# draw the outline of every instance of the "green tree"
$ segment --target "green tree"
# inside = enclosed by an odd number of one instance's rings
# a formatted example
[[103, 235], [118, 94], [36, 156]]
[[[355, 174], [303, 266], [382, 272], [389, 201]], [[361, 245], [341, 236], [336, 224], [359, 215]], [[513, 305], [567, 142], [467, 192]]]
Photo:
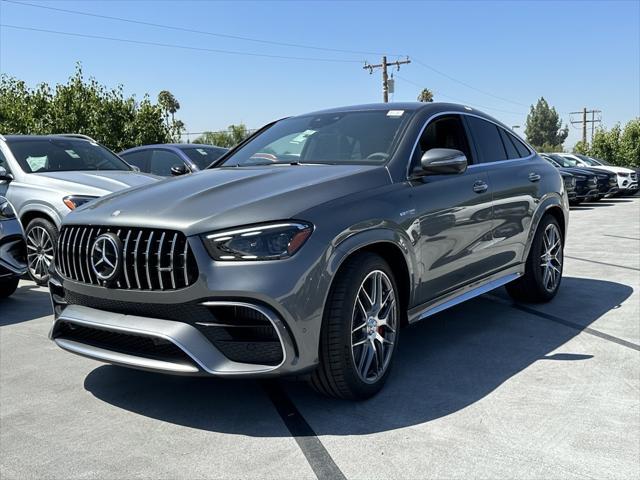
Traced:
[[550, 107], [545, 99], [541, 97], [535, 106], [531, 106], [530, 112], [527, 117], [525, 132], [527, 139], [532, 146], [541, 151], [561, 151], [564, 142], [568, 135], [568, 126], [562, 127], [562, 120], [554, 107]]
[[594, 134], [588, 155], [605, 160], [613, 164], [619, 165], [625, 163], [621, 155], [620, 142], [621, 132], [621, 128], [619, 124], [617, 124], [609, 130], [602, 128], [597, 129]]
[[[162, 90], [158, 95], [158, 105], [162, 108], [166, 126], [170, 133], [173, 140], [178, 142], [181, 136], [181, 135], [184, 130], [184, 123], [175, 119], [175, 114], [180, 108], [180, 104], [173, 94], [166, 90]], [[170, 116], [171, 121], [168, 120]]]
[[619, 150], [623, 161], [623, 164], [634, 167], [640, 167], [640, 118], [636, 118], [628, 122], [625, 126], [620, 139], [620, 146]]
[[428, 103], [432, 102], [434, 101], [434, 97], [433, 92], [426, 88], [424, 88], [420, 93], [417, 99], [419, 102]]
[[588, 155], [589, 153], [590, 148], [589, 144], [582, 141], [582, 140], [577, 142], [573, 149], [574, 154], [575, 153], [579, 153], [584, 155]]
[[200, 137], [196, 138], [193, 143], [217, 145], [223, 147], [230, 148], [236, 145], [248, 137], [249, 133], [247, 126], [241, 123], [237, 125], [230, 125], [226, 131], [222, 131], [212, 132], [208, 131], [203, 133]]
[[[6, 75], [0, 76], [0, 133], [30, 134], [82, 133], [90, 136], [113, 150], [117, 151], [146, 143], [166, 143], [177, 137], [184, 128], [184, 124], [173, 116], [176, 112], [167, 111], [173, 118], [169, 125], [164, 121], [165, 110], [158, 104], [153, 104], [146, 94], [141, 102], [137, 102], [134, 96], [125, 96], [122, 85], [112, 89], [108, 89], [93, 78], [85, 79], [79, 63], [74, 73], [65, 84], [59, 84], [53, 89], [44, 82], [31, 89], [22, 81]], [[179, 106], [176, 100], [172, 109]]]

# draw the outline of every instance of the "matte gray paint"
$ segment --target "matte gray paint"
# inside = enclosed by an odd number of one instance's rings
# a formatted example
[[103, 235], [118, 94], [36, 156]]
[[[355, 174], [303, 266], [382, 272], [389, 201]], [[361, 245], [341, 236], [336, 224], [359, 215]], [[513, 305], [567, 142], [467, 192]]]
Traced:
[[[409, 284], [409, 316], [416, 319], [431, 308], [506, 276], [520, 274], [539, 219], [548, 208], [557, 208], [568, 221], [568, 205], [561, 176], [553, 166], [534, 154], [526, 159], [471, 165], [463, 174], [428, 176], [413, 180], [407, 178], [409, 162], [416, 162], [416, 142], [429, 120], [443, 113], [469, 114], [468, 108], [449, 104], [394, 104], [393, 109], [404, 109], [411, 118], [394, 154], [385, 165], [309, 165], [214, 169], [107, 196], [73, 212], [65, 220], [66, 224], [136, 226], [177, 229], [187, 234], [201, 274], [195, 285], [176, 291], [127, 291], [80, 284], [64, 279], [57, 279], [68, 289], [87, 295], [132, 302], [169, 303], [240, 300], [265, 305], [280, 317], [298, 352], [272, 374], [298, 373], [317, 365], [319, 337], [325, 303], [335, 274], [346, 259], [357, 250], [375, 243], [392, 246], [402, 252], [410, 278], [398, 280]], [[216, 262], [210, 258], [199, 236], [204, 233], [253, 224], [288, 219], [308, 221], [316, 228], [300, 251], [286, 260], [254, 262]], [[474, 186], [479, 180], [490, 186], [486, 192], [476, 193]], [[349, 109], [388, 109], [388, 105], [369, 105]], [[475, 110], [472, 114], [507, 127]], [[538, 181], [530, 181], [529, 173], [541, 175]], [[110, 214], [117, 210], [122, 211], [116, 218]]]

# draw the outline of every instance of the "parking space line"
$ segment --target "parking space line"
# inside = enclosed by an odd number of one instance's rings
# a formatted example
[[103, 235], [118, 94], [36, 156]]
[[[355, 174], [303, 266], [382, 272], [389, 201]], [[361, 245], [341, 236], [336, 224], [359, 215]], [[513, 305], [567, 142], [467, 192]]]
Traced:
[[621, 236], [617, 235], [603, 234], [603, 236], [617, 238], [625, 239], [630, 240], [640, 241], [640, 238], [631, 237]]
[[576, 257], [571, 256], [567, 255], [564, 255], [565, 258], [570, 258], [570, 259], [599, 264], [613, 267], [632, 270], [636, 271], [640, 271], [640, 268], [631, 267], [614, 264], [603, 262]]
[[554, 315], [539, 311], [533, 308], [506, 300], [492, 294], [488, 294], [484, 296], [489, 299], [536, 316], [552, 321], [574, 329], [600, 338], [620, 345], [629, 348], [633, 350], [640, 351], [640, 345], [628, 341], [605, 333], [587, 326], [583, 326], [579, 324], [559, 317]]
[[337, 479], [341, 480], [346, 478], [318, 438], [315, 432], [298, 410], [288, 395], [277, 381], [263, 382], [263, 387], [289, 431], [302, 451], [312, 469], [319, 480]]

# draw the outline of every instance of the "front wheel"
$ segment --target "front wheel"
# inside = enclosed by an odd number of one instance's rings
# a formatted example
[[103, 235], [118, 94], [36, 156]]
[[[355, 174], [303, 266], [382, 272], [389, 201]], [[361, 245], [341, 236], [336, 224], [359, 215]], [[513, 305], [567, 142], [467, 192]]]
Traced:
[[517, 280], [506, 285], [507, 291], [514, 300], [536, 303], [547, 302], [554, 298], [559, 288], [562, 279], [563, 261], [563, 240], [557, 220], [551, 215], [545, 215], [542, 219], [535, 236], [526, 262], [524, 275]]
[[48, 220], [41, 218], [35, 218], [28, 224], [25, 232], [26, 236], [28, 271], [30, 276], [37, 285], [46, 285], [49, 279], [49, 266], [53, 260], [55, 247], [57, 240], [58, 233], [56, 227]]
[[387, 263], [380, 256], [370, 253], [361, 253], [349, 259], [341, 269], [334, 283], [325, 308], [321, 334], [319, 356], [320, 364], [311, 377], [310, 382], [313, 388], [322, 394], [347, 399], [363, 399], [371, 397], [381, 389], [388, 376], [399, 337], [400, 311], [398, 292], [393, 274]]

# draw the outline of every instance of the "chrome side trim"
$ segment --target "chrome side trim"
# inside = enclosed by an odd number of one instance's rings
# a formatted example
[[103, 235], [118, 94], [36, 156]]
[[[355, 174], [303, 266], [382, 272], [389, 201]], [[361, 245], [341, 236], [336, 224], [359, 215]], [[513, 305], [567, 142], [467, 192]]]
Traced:
[[287, 358], [287, 354], [281, 331], [281, 329], [284, 329], [284, 325], [277, 316], [276, 316], [268, 309], [264, 307], [246, 302], [226, 301], [207, 301], [200, 304], [204, 306], [235, 306], [248, 308], [258, 312], [259, 313], [269, 320], [277, 334], [282, 352], [282, 360], [279, 365], [268, 368], [271, 370], [275, 370], [284, 364]]
[[62, 338], [57, 338], [53, 341], [63, 349], [82, 356], [107, 362], [122, 365], [149, 370], [161, 371], [180, 374], [196, 374], [199, 372], [198, 368], [192, 365], [164, 361], [131, 355], [112, 351]]
[[409, 323], [414, 323], [461, 303], [500, 287], [520, 277], [523, 273], [519, 272], [515, 272], [506, 274], [485, 282], [474, 288], [461, 292], [455, 292], [450, 296], [441, 300], [437, 300], [424, 308], [417, 307], [409, 311], [408, 319]]

